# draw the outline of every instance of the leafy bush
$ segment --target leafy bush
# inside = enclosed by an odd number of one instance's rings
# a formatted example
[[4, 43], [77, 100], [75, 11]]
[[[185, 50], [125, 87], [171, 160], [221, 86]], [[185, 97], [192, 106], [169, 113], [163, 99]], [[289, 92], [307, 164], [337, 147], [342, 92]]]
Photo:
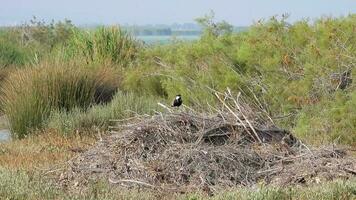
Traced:
[[53, 53], [52, 50], [57, 49], [57, 46], [65, 44], [72, 36], [75, 29], [74, 25], [68, 20], [48, 23], [38, 20], [34, 17], [30, 22], [14, 27], [0, 28], [0, 68], [3, 66], [15, 65], [17, 66], [27, 64], [38, 64], [43, 58], [48, 56]]
[[92, 69], [75, 66], [44, 66], [24, 69], [10, 75], [10, 76], [3, 86], [2, 91], [1, 100], [4, 111], [8, 118], [11, 125], [12, 132], [15, 136], [20, 138], [24, 136], [34, 129], [42, 127], [43, 123], [49, 116], [52, 111], [59, 110], [69, 111], [77, 107], [85, 110], [94, 104], [104, 101], [109, 101], [117, 89], [119, 83], [115, 72], [109, 68], [104, 68]]
[[[287, 23], [286, 18], [279, 19], [275, 18], [265, 21], [260, 21], [252, 26], [245, 32], [234, 34], [211, 34], [219, 31], [209, 26], [218, 24], [207, 18], [202, 21], [209, 31], [198, 41], [190, 43], [178, 43], [146, 49], [140, 59], [140, 67], [129, 72], [124, 81], [124, 87], [132, 91], [160, 94], [170, 99], [178, 93], [182, 94], [186, 104], [196, 107], [204, 108], [206, 103], [214, 104], [214, 97], [211, 93], [211, 89], [221, 91], [229, 87], [234, 91], [239, 90], [252, 98], [257, 97], [263, 104], [268, 106], [268, 111], [272, 118], [277, 118], [278, 125], [288, 129], [293, 129], [298, 122], [298, 133], [303, 123], [297, 118], [310, 114], [307, 108], [322, 106], [325, 99], [329, 99], [331, 104], [339, 105], [333, 97], [340, 82], [340, 75], [349, 70], [354, 74], [356, 49], [356, 39], [354, 35], [356, 15], [338, 18], [322, 18], [312, 23], [308, 21], [300, 21], [293, 24]], [[333, 131], [336, 135], [344, 134], [349, 132], [349, 128], [336, 125]], [[355, 90], [355, 82], [349, 84], [344, 91], [348, 96]], [[352, 142], [352, 137], [341, 137], [339, 141]], [[308, 129], [310, 136], [314, 130]]]
[[338, 92], [333, 99], [323, 99], [320, 103], [311, 106], [307, 106], [300, 112], [295, 129], [296, 134], [301, 138], [303, 138], [310, 143], [325, 143], [334, 142], [339, 143], [339, 142], [352, 144], [356, 144], [356, 91], [349, 94], [342, 92]]
[[[355, 27], [354, 21], [356, 16], [348, 16], [350, 17], [337, 19], [327, 18], [321, 19], [311, 25], [306, 21], [301, 21], [292, 25], [287, 23], [284, 18], [280, 21], [274, 18], [264, 23], [256, 24], [247, 32], [241, 38], [242, 40], [237, 51], [237, 59], [243, 62], [253, 70], [252, 73], [261, 74], [256, 78], [266, 87], [265, 96], [272, 107], [273, 114], [286, 113], [318, 101], [324, 96], [328, 96], [334, 90], [335, 86], [330, 85], [330, 76], [334, 73], [340, 73], [354, 66], [352, 58], [356, 53], [356, 41], [352, 33]], [[344, 41], [345, 48], [339, 42]]]

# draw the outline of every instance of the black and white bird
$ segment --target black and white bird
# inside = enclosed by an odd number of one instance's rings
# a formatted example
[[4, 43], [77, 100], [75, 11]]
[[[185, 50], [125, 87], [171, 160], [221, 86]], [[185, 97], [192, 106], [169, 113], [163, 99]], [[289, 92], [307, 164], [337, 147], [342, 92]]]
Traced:
[[180, 94], [176, 95], [176, 96], [173, 102], [172, 107], [178, 107], [182, 105], [182, 101], [183, 102]]

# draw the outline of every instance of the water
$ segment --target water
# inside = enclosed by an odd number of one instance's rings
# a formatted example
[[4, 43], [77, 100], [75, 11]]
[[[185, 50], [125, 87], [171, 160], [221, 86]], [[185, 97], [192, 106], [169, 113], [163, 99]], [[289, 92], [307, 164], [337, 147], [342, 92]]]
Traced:
[[6, 129], [2, 129], [1, 131], [0, 129], [0, 142], [7, 141], [9, 141], [11, 139], [10, 130]]
[[175, 41], [192, 41], [197, 40], [201, 37], [198, 35], [187, 35], [169, 36], [161, 36], [153, 35], [151, 36], [136, 36], [136, 38], [143, 41], [147, 44], [166, 44], [171, 43]]

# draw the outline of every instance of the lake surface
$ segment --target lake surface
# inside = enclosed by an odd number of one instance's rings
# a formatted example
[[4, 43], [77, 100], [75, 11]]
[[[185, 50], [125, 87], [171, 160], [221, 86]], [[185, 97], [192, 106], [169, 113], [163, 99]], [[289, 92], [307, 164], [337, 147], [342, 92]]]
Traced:
[[0, 142], [7, 141], [11, 139], [10, 130], [6, 129], [2, 129], [1, 131], [0, 129]]
[[198, 35], [188, 35], [170, 36], [161, 36], [154, 35], [150, 36], [135, 36], [135, 38], [136, 38], [143, 41], [147, 44], [166, 44], [171, 43], [175, 41], [192, 41], [197, 40], [201, 37]]

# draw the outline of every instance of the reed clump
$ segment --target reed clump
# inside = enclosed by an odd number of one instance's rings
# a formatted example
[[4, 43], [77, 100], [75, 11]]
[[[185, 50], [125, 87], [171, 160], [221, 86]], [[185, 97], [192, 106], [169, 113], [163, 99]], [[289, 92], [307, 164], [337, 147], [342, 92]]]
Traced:
[[111, 63], [118, 64], [124, 66], [129, 65], [137, 56], [140, 48], [140, 44], [130, 35], [118, 27], [114, 26], [112, 27], [103, 27], [99, 28], [92, 32], [88, 32], [81, 30], [75, 30], [73, 36], [66, 46], [64, 46], [65, 56], [69, 59], [80, 57], [88, 63]]
[[51, 112], [58, 110], [63, 111], [69, 111], [74, 108], [78, 108], [85, 110], [93, 105], [110, 101], [119, 86], [119, 79], [116, 72], [110, 68], [86, 68], [78, 66], [54, 66], [45, 65], [34, 68], [26, 68], [12, 73], [4, 83], [2, 87], [1, 95], [2, 109], [7, 116], [10, 122], [13, 136], [20, 138], [24, 137], [33, 130], [43, 127], [45, 120], [49, 117]]

